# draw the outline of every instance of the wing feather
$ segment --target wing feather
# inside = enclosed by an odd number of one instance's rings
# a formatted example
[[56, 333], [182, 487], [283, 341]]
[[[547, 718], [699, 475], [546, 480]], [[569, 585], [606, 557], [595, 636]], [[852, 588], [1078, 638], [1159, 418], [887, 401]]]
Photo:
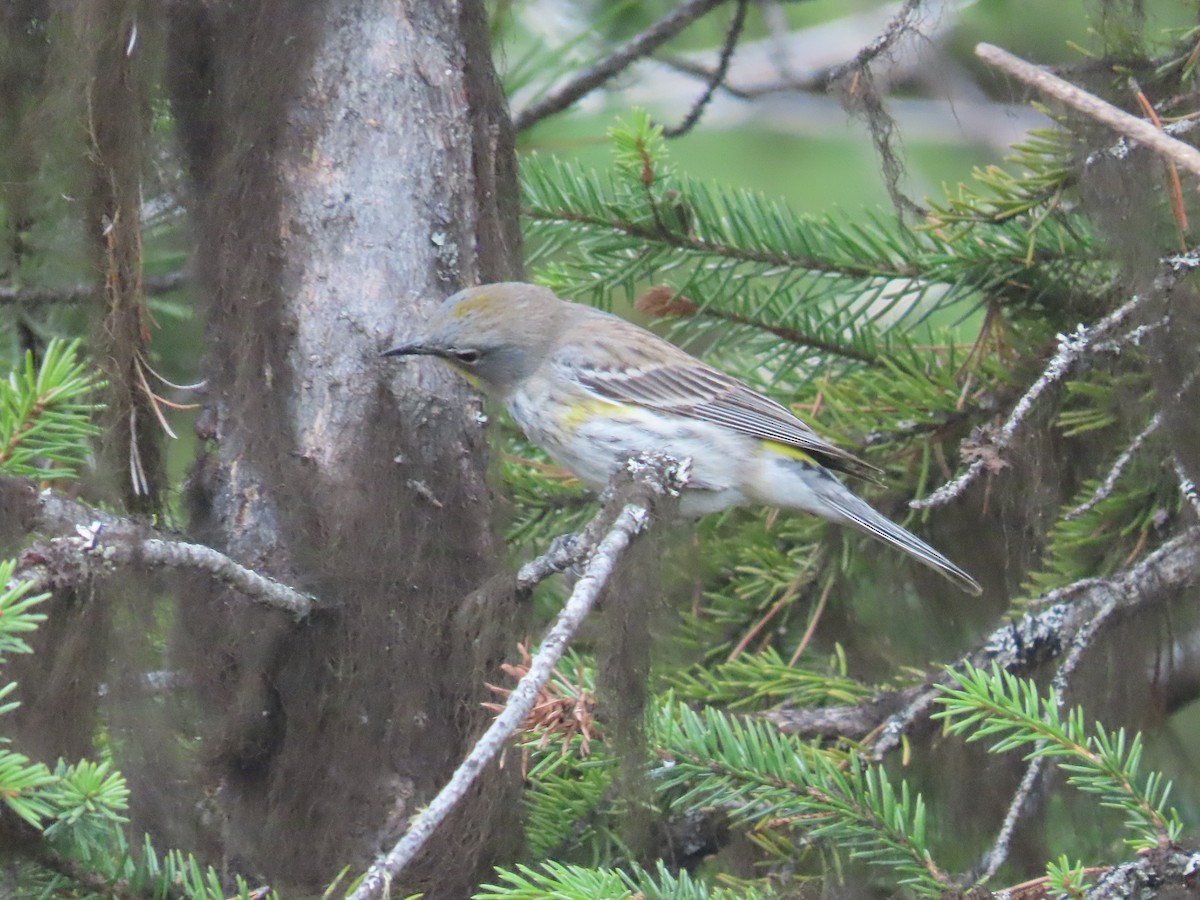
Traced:
[[581, 367], [579, 358], [570, 361], [571, 371], [582, 384], [602, 398], [619, 402], [640, 404], [661, 411], [722, 425], [751, 436], [792, 446], [812, 456], [824, 466], [871, 480], [879, 470], [821, 437], [783, 406], [759, 394], [738, 380], [699, 361], [670, 344], [656, 340], [653, 349], [658, 360], [645, 353], [617, 360], [619, 368]]

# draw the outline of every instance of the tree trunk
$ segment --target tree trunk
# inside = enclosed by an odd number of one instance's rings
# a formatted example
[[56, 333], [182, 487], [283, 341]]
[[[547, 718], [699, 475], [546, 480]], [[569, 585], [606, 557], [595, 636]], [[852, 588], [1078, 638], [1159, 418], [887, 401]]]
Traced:
[[[485, 435], [477, 395], [437, 364], [391, 365], [378, 352], [411, 333], [437, 302], [462, 286], [514, 276], [520, 261], [512, 133], [490, 61], [484, 12], [477, 2], [262, 2], [195, 5], [174, 20], [172, 89], [196, 192], [192, 202], [199, 231], [196, 280], [209, 301], [209, 395], [202, 433], [212, 437], [197, 463], [188, 497], [195, 533], [246, 563], [318, 596], [325, 610], [299, 625], [233, 597], [193, 596], [174, 639], [199, 687], [228, 864], [280, 884], [322, 886], [345, 864], [361, 865], [394, 839], [452, 769], [480, 724], [481, 660], [452, 657], [466, 645], [485, 655], [516, 640], [514, 616], [496, 616], [485, 641], [457, 633], [456, 607], [490, 572], [501, 549], [492, 532]], [[479, 868], [504, 851], [515, 805], [511, 770], [494, 776], [426, 864], [433, 880], [393, 890], [426, 889], [433, 896], [463, 896]]]

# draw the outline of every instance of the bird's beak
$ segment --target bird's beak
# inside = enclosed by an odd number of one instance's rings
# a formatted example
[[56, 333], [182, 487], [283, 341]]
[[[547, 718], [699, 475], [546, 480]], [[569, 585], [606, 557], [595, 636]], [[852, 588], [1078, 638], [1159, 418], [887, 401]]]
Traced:
[[381, 353], [382, 357], [389, 357], [415, 355], [440, 355], [440, 350], [418, 342], [410, 342], [396, 346]]

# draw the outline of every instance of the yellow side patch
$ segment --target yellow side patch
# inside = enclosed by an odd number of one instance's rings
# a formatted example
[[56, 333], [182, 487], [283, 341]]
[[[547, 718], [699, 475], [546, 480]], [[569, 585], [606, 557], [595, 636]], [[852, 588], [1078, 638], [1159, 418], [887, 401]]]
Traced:
[[614, 412], [622, 409], [622, 405], [598, 399], [589, 399], [571, 403], [559, 418], [559, 426], [569, 432], [573, 433], [597, 416], [611, 416]]
[[763, 441], [763, 447], [765, 451], [773, 453], [803, 462], [817, 467], [819, 464], [812, 456], [800, 448], [792, 445], [774, 441]]
[[474, 312], [487, 309], [493, 304], [493, 300], [490, 294], [486, 293], [476, 293], [470, 297], [461, 301], [454, 306], [451, 312], [451, 318], [456, 319], [461, 319]]

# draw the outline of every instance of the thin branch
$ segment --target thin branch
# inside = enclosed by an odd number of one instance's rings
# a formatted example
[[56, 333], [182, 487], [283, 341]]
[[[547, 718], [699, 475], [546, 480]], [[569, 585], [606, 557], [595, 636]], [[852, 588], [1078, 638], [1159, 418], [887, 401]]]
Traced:
[[[1109, 612], [1133, 610], [1163, 602], [1181, 588], [1195, 584], [1200, 578], [1200, 526], [1183, 532], [1133, 566], [1105, 579], [1085, 579], [1049, 592], [1031, 602], [1031, 610], [1020, 621], [998, 627], [981, 646], [954, 665], [957, 670], [966, 661], [978, 668], [988, 668], [994, 662], [1011, 673], [1025, 673], [1075, 647], [1093, 639], [1091, 632], [1112, 619]], [[923, 684], [891, 692], [882, 692], [858, 705], [811, 710], [773, 710], [761, 716], [784, 731], [808, 737], [844, 736], [859, 740], [874, 730], [879, 733], [872, 745], [872, 756], [879, 760], [897, 747], [901, 739], [932, 707], [949, 675], [940, 673]]]
[[[997, 455], [1005, 450], [1044, 392], [1060, 382], [1071, 372], [1078, 361], [1099, 341], [1105, 338], [1126, 319], [1143, 301], [1142, 295], [1137, 295], [1091, 327], [1080, 326], [1070, 335], [1059, 335], [1059, 348], [1041, 375], [1021, 398], [990, 445]], [[925, 509], [943, 505], [959, 497], [984, 470], [989, 461], [979, 456], [963, 473], [926, 497], [910, 501], [910, 508]]]
[[663, 497], [675, 497], [687, 480], [688, 467], [660, 454], [646, 454], [630, 460], [626, 472], [617, 474], [625, 482], [613, 491], [597, 518], [608, 519], [614, 506], [621, 510], [591, 554], [583, 573], [560, 614], [546, 634], [527, 671], [509, 695], [504, 707], [433, 800], [412, 822], [407, 832], [385, 857], [374, 862], [348, 900], [373, 900], [387, 893], [392, 882], [415, 857], [483, 770], [496, 756], [530, 712], [542, 688], [549, 681], [568, 644], [587, 615], [632, 539], [643, 530]]
[[562, 111], [584, 96], [610, 80], [640, 58], [645, 57], [726, 0], [687, 0], [662, 19], [607, 56], [579, 72], [564, 84], [531, 104], [514, 117], [515, 128], [519, 131], [526, 129], [542, 119]]
[[908, 33], [912, 25], [911, 20], [924, 0], [905, 0], [899, 11], [889, 22], [886, 28], [852, 58], [839, 66], [835, 66], [826, 71], [820, 86], [826, 88], [845, 76], [863, 71], [874, 60], [891, 49], [901, 37]]
[[1092, 509], [1098, 504], [1109, 497], [1125, 469], [1144, 443], [1162, 424], [1162, 416], [1160, 412], [1155, 414], [1147, 425], [1131, 442], [1115, 461], [1104, 481], [1093, 493], [1089, 499], [1065, 514], [1064, 521], [1071, 521], [1080, 517]]
[[[770, 82], [740, 83], [724, 80], [718, 85], [721, 91], [739, 99], [750, 100], [781, 93], [797, 93], [826, 91], [838, 80], [861, 71], [882, 55], [893, 50], [903, 37], [914, 32], [914, 16], [923, 0], [905, 0], [875, 37], [851, 57], [835, 64], [799, 73], [788, 71], [788, 59], [780, 58], [780, 51], [788, 48], [771, 49], [775, 67], [781, 73], [779, 78]], [[683, 74], [708, 81], [714, 77], [715, 68], [685, 56], [657, 54], [655, 60]], [[817, 49], [814, 41], [795, 45], [792, 49], [798, 59], [804, 60], [807, 53]], [[905, 68], [908, 75], [916, 68], [914, 64]], [[763, 8], [762, 15], [768, 17], [768, 8]], [[755, 45], [747, 44], [748, 50]]]
[[606, 218], [566, 209], [547, 210], [523, 207], [522, 216], [535, 221], [588, 226], [610, 230], [615, 233], [668, 245], [680, 250], [716, 255], [732, 260], [793, 268], [803, 268], [815, 273], [827, 273], [859, 278], [918, 279], [923, 275], [917, 268], [900, 264], [890, 260], [881, 260], [876, 264], [859, 264], [850, 260], [835, 264], [812, 258], [760, 249], [733, 246], [693, 235], [670, 231], [617, 218]]
[[735, 0], [736, 6], [735, 13], [727, 31], [718, 59], [718, 63], [710, 77], [705, 89], [678, 126], [664, 128], [663, 133], [665, 137], [674, 138], [686, 135], [698, 122], [717, 89], [725, 82], [731, 60], [744, 26], [749, 0]]
[[[0, 306], [5, 305], [31, 306], [51, 304], [68, 304], [85, 302], [94, 299], [102, 293], [103, 287], [95, 283], [87, 282], [55, 288], [37, 287], [17, 287], [6, 285], [0, 285]], [[184, 269], [163, 275], [146, 277], [143, 282], [144, 290], [147, 295], [159, 295], [168, 293], [181, 287], [188, 281], [188, 274]]]
[[[1071, 646], [1084, 635], [1090, 640], [1091, 623], [1102, 616], [1105, 622], [1115, 610], [1132, 611], [1146, 605], [1162, 602], [1180, 588], [1194, 584], [1200, 574], [1200, 527], [1195, 527], [1177, 536], [1133, 566], [1109, 578], [1085, 579], [1047, 593], [1030, 604], [1039, 612], [1029, 614], [1018, 623], [997, 629], [986, 644], [967, 658], [977, 668], [989, 667], [993, 661], [1010, 672], [1027, 671]], [[925, 696], [919, 697], [903, 711], [884, 725], [881, 738], [873, 745], [874, 756], [881, 757], [898, 746], [900, 738], [916, 718], [930, 707], [943, 679], [939, 678], [929, 685]]]
[[979, 43], [974, 50], [980, 59], [1093, 119], [1145, 146], [1196, 175], [1200, 176], [1200, 151], [1184, 142], [1174, 139], [1144, 120], [1130, 114], [1038, 66], [1032, 64], [1002, 49], [986, 43]]
[[205, 572], [217, 580], [254, 601], [286, 611], [299, 620], [307, 616], [317, 604], [314, 598], [238, 564], [226, 555], [207, 546], [176, 540], [123, 536], [113, 540], [103, 540], [104, 528], [95, 522], [95, 527], [77, 526], [77, 536], [56, 538], [27, 548], [21, 555], [22, 563], [15, 572], [14, 579], [32, 584], [35, 591], [54, 589], [112, 575], [119, 568], [140, 565], [156, 568], [174, 568]]
[[589, 542], [580, 535], [569, 534], [556, 537], [547, 552], [524, 564], [517, 572], [517, 589], [529, 592], [541, 582], [552, 575], [565, 571], [580, 562], [587, 552], [587, 548], [594, 545], [594, 541]]
[[14, 578], [33, 582], [37, 591], [109, 576], [118, 567], [141, 565], [202, 571], [257, 602], [279, 608], [301, 619], [318, 605], [314, 598], [254, 571], [207, 546], [187, 542], [127, 517], [117, 516], [48, 490], [36, 491], [26, 479], [0, 475], [0, 504], [13, 524], [25, 532], [68, 534], [25, 548]]

